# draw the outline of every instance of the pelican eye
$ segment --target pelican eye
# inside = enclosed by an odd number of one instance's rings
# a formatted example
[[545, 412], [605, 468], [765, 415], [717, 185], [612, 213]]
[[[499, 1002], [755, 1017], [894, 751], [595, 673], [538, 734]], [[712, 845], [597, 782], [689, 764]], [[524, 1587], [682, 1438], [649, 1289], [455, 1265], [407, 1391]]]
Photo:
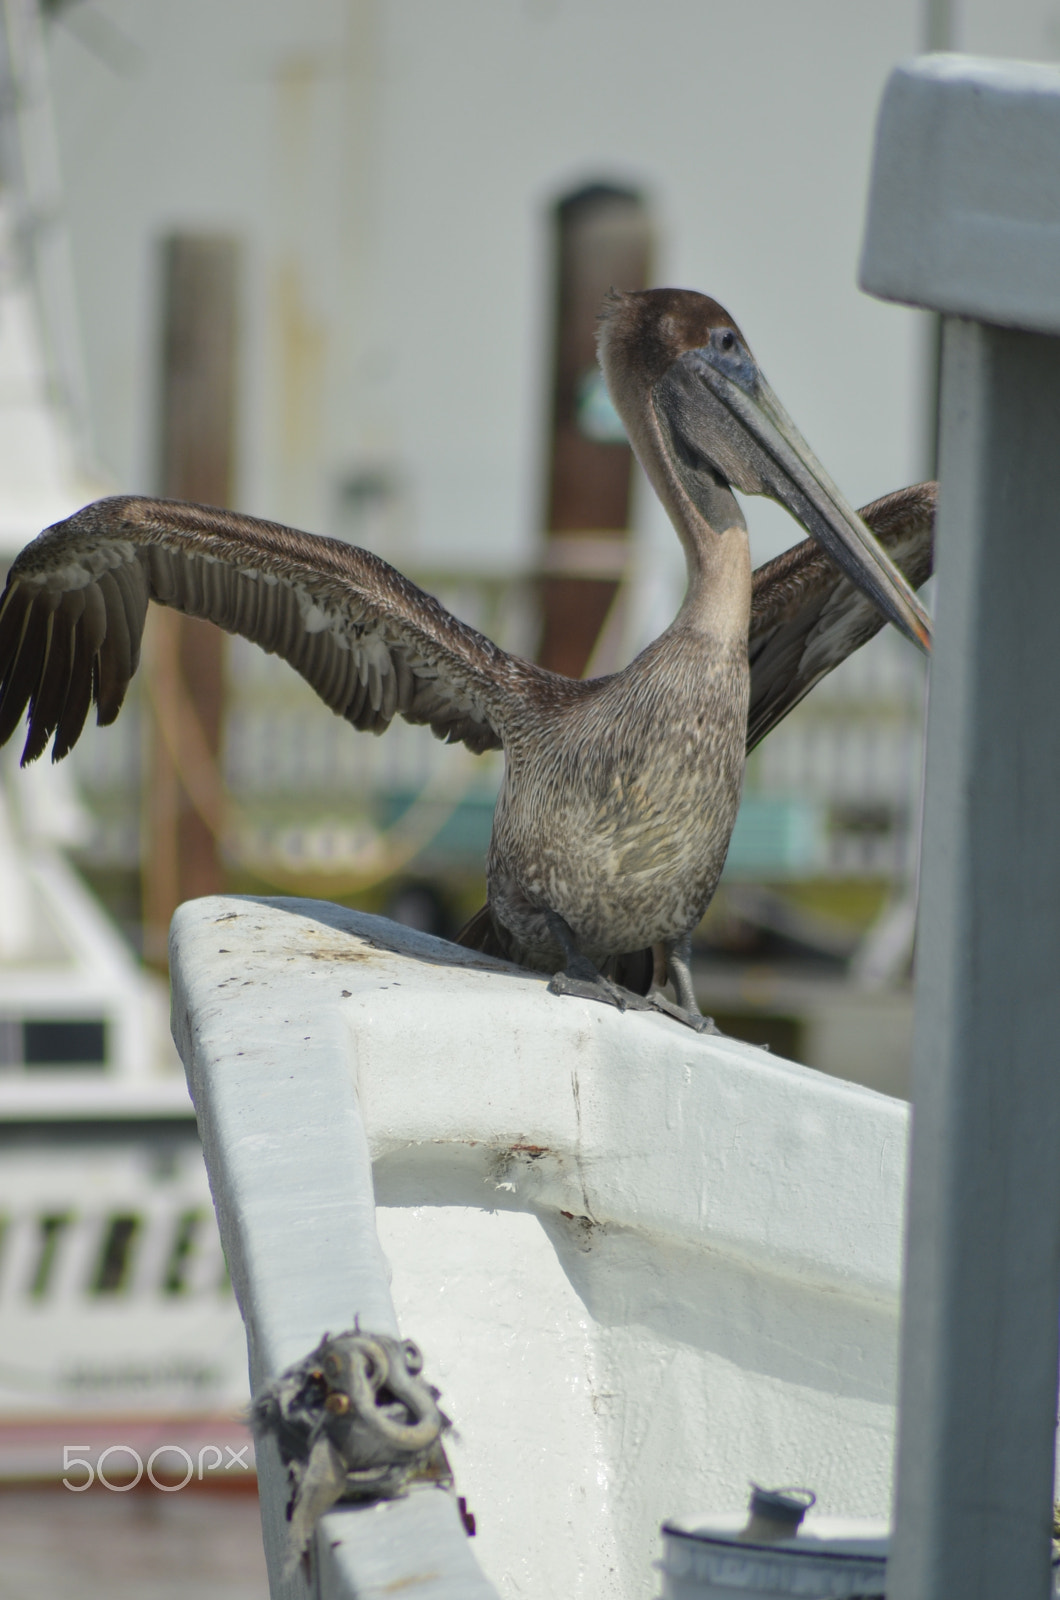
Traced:
[[708, 342], [697, 352], [690, 353], [692, 366], [699, 369], [700, 380], [710, 388], [712, 382], [703, 368], [709, 368], [720, 374], [752, 396], [757, 392], [758, 372], [753, 358], [737, 332], [729, 327], [713, 328]]

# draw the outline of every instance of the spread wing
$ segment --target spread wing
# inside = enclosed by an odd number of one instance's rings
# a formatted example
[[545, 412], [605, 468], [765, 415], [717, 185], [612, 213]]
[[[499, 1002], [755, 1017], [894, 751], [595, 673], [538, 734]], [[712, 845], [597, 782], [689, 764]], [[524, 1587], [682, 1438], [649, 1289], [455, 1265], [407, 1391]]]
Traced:
[[554, 676], [509, 655], [377, 557], [339, 542], [215, 508], [137, 497], [115, 497], [94, 503], [40, 535], [14, 561], [0, 606], [0, 745], [10, 737], [28, 705], [30, 725], [22, 762], [38, 757], [54, 733], [53, 760], [66, 755], [82, 731], [92, 700], [101, 725], [115, 720], [135, 669], [149, 600], [210, 621], [283, 657], [308, 681], [329, 707], [359, 728], [381, 733], [397, 714], [410, 723], [429, 724], [436, 736], [480, 752], [502, 746], [507, 721], [531, 681]]
[[[886, 619], [810, 538], [755, 571], [749, 641], [751, 684], [747, 747], [749, 753], [824, 676], [877, 633]], [[931, 576], [937, 484], [925, 483], [894, 492], [861, 509], [860, 515], [915, 589]]]

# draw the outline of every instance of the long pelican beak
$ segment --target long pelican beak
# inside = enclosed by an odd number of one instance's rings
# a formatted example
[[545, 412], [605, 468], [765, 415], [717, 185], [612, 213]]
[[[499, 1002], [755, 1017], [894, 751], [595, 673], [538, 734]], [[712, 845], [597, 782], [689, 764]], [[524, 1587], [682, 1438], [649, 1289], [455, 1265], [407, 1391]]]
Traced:
[[912, 589], [822, 467], [769, 387], [739, 335], [728, 329], [715, 329], [707, 346], [687, 351], [674, 362], [654, 389], [657, 405], [691, 456], [700, 458], [738, 490], [767, 495], [785, 506], [889, 620], [927, 653], [931, 650], [931, 622]]

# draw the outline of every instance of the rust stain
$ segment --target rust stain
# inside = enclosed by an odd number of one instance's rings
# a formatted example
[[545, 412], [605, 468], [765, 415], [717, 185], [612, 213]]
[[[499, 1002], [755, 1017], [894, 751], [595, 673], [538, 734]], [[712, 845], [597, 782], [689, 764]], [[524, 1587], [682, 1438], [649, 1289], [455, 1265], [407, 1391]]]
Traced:
[[440, 1573], [436, 1570], [427, 1572], [419, 1573], [395, 1580], [381, 1587], [380, 1592], [387, 1594], [399, 1592], [421, 1584], [435, 1581], [440, 1577]]
[[569, 1235], [576, 1248], [583, 1253], [591, 1252], [594, 1241], [593, 1237], [595, 1230], [601, 1226], [592, 1218], [586, 1215], [578, 1215], [566, 1210], [560, 1210], [559, 1214], [570, 1226]]

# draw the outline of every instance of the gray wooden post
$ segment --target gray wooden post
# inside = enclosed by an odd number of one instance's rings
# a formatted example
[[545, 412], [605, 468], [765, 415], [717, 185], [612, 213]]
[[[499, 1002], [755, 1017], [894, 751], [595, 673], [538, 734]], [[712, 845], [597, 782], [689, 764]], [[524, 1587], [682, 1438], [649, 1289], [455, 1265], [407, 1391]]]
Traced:
[[1060, 1295], [1060, 334], [1060, 74], [1050, 69], [935, 55], [895, 72], [882, 104], [861, 278], [868, 291], [944, 314], [936, 652], [932, 673], [913, 1084], [914, 1120], [903, 1321], [895, 1532], [888, 1600], [1044, 1600], [1048, 1594]]

